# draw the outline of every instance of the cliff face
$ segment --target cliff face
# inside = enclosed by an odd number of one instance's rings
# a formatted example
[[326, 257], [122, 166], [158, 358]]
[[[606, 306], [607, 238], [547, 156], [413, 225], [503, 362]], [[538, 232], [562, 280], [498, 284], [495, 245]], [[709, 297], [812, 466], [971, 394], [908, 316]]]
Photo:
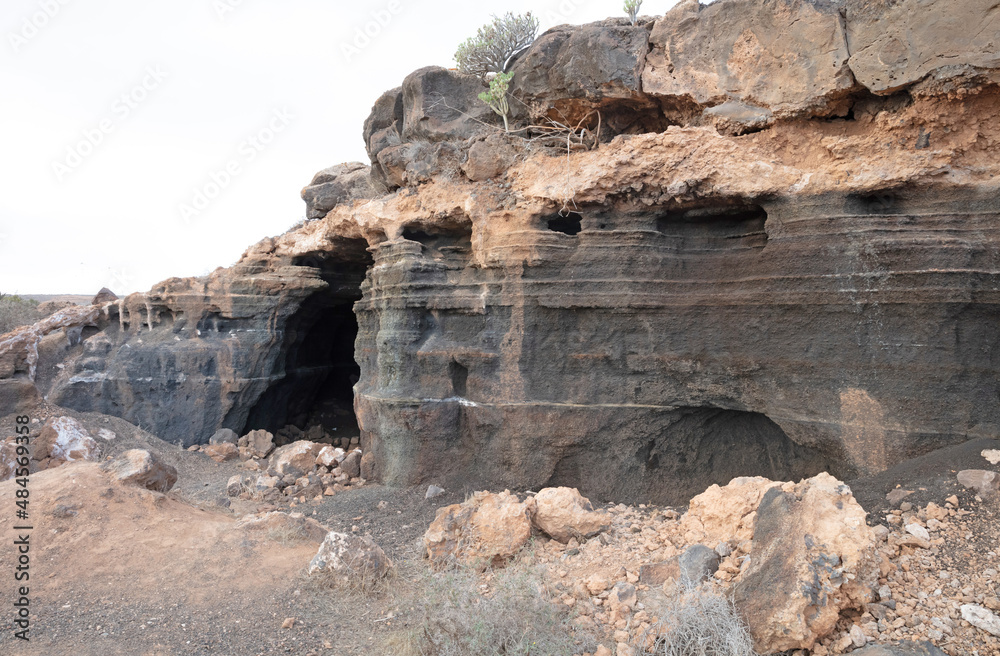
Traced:
[[[475, 97], [480, 83], [444, 69], [420, 69], [378, 100], [363, 132], [372, 161], [370, 185], [358, 164], [327, 169], [302, 192], [316, 220], [252, 247], [235, 267], [198, 280], [172, 280], [106, 309], [71, 347], [60, 334], [41, 335], [35, 386], [54, 403], [123, 416], [168, 439], [200, 443], [221, 425], [237, 430], [307, 423], [319, 403], [352, 401], [373, 476], [393, 485], [426, 482], [477, 487], [571, 485], [594, 497], [677, 502], [713, 483], [752, 473], [783, 480], [828, 469], [843, 478], [947, 444], [1000, 433], [1000, 348], [995, 327], [1000, 296], [1000, 202], [997, 195], [1000, 20], [989, 2], [834, 2], [797, 0], [721, 1], [704, 7], [687, 1], [654, 22], [634, 27], [618, 21], [555, 29], [543, 35], [514, 65], [516, 134], [503, 134]], [[0, 344], [1, 376], [20, 386], [28, 376], [26, 334]]]

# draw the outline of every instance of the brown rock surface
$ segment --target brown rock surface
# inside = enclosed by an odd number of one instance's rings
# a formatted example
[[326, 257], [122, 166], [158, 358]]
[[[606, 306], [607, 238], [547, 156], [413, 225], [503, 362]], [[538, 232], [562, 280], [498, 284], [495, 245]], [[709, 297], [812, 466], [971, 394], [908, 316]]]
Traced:
[[502, 565], [520, 551], [531, 536], [531, 515], [534, 505], [530, 502], [519, 502], [515, 495], [507, 491], [501, 493], [477, 492], [464, 502], [439, 509], [434, 520], [425, 534], [423, 540], [428, 558], [436, 565], [460, 563], [482, 567], [493, 565]]
[[854, 499], [848, 486], [824, 473], [795, 485], [789, 483], [766, 492], [758, 508], [749, 568], [735, 588], [735, 603], [748, 622], [757, 650], [766, 653], [797, 649], [809, 649], [833, 631], [844, 608], [860, 608], [873, 599], [873, 590], [878, 578], [876, 539], [872, 529], [866, 525], [866, 513]]
[[178, 472], [174, 467], [161, 461], [158, 457], [148, 451], [137, 449], [132, 449], [122, 453], [112, 461], [105, 463], [102, 468], [107, 472], [112, 479], [126, 485], [133, 485], [153, 491], [164, 493], [170, 490], [178, 480]]
[[844, 112], [846, 108], [842, 101], [854, 86], [854, 79], [847, 64], [849, 52], [837, 3], [800, 0], [723, 0], [706, 5], [691, 0], [680, 3], [655, 23], [650, 38], [650, 50], [642, 77], [644, 92], [661, 100], [668, 117], [683, 118], [685, 112], [692, 113], [732, 100], [769, 110], [776, 116], [825, 115]]
[[534, 496], [535, 510], [532, 516], [532, 522], [542, 531], [554, 539], [565, 543], [574, 538], [581, 540], [592, 537], [608, 528], [608, 519], [602, 512], [595, 512], [591, 502], [580, 495], [576, 488], [560, 487], [543, 489]]

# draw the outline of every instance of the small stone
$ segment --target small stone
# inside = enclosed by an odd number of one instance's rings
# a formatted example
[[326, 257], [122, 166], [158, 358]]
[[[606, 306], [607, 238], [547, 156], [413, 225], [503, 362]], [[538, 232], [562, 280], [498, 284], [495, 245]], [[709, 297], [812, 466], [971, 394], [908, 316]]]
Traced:
[[429, 485], [425, 494], [425, 499], [432, 499], [442, 495], [446, 493], [445, 489], [436, 485]]
[[610, 649], [603, 645], [599, 645], [594, 653], [594, 656], [614, 656]]
[[867, 642], [867, 637], [859, 626], [855, 624], [856, 625], [852, 625], [848, 635], [850, 636], [852, 644], [857, 648], [864, 647]]
[[912, 494], [914, 491], [897, 488], [887, 493], [886, 498], [893, 506], [897, 505], [906, 497]]
[[986, 449], [981, 452], [982, 457], [986, 459], [990, 464], [995, 465], [1000, 464], [1000, 450], [996, 449]]
[[957, 508], [959, 505], [959, 500], [957, 496], [955, 495], [951, 495], [946, 499], [946, 503], [948, 503]]
[[290, 617], [291, 618], [286, 618], [283, 622], [281, 626], [282, 629], [289, 629], [293, 628], [296, 620]]
[[996, 472], [983, 470], [962, 470], [957, 475], [958, 482], [967, 488], [974, 489], [978, 494], [983, 495], [989, 494], [997, 491], [1000, 486], [1000, 476]]
[[930, 539], [930, 533], [923, 527], [915, 523], [911, 523], [905, 526], [906, 532], [922, 540], [929, 541]]

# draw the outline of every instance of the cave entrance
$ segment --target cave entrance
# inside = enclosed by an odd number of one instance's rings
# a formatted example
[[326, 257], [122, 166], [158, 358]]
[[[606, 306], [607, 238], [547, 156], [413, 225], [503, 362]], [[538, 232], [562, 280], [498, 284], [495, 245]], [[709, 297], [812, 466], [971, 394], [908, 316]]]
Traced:
[[796, 481], [826, 471], [838, 474], [838, 462], [816, 449], [793, 442], [776, 423], [762, 413], [705, 407], [685, 407], [672, 410], [656, 422], [660, 426], [643, 438], [636, 438], [618, 446], [612, 462], [607, 449], [579, 448], [568, 454], [559, 462], [548, 486], [562, 485], [579, 488], [582, 493], [604, 501], [682, 505], [713, 484], [724, 486], [734, 478], [744, 476], [761, 476], [778, 481]]
[[360, 433], [353, 406], [355, 385], [360, 377], [360, 368], [354, 357], [359, 325], [352, 306], [362, 296], [361, 285], [371, 260], [366, 250], [367, 243], [360, 241], [346, 258], [343, 253], [314, 255], [296, 259], [294, 265], [316, 268], [329, 287], [310, 296], [287, 321], [281, 355], [275, 374], [281, 377], [265, 391], [248, 415], [246, 430], [264, 429], [274, 434], [278, 444], [304, 439], [344, 446], [358, 443]]

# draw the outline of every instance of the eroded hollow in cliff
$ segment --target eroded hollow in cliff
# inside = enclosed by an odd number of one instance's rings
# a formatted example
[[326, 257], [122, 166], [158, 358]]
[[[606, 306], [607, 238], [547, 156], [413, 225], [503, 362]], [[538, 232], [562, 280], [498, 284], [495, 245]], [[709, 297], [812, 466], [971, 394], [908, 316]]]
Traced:
[[287, 321], [281, 355], [282, 361], [275, 380], [260, 398], [248, 416], [246, 430], [262, 428], [282, 436], [298, 437], [290, 426], [309, 432], [309, 439], [330, 438], [335, 441], [357, 437], [359, 432], [353, 406], [353, 387], [360, 375], [360, 368], [353, 355], [359, 326], [352, 305], [361, 298], [361, 284], [371, 260], [364, 241], [351, 245], [349, 256], [340, 250], [334, 255], [321, 254], [297, 259], [294, 265], [316, 268], [329, 287], [310, 296]]
[[576, 487], [600, 500], [632, 503], [649, 502], [681, 506], [713, 484], [725, 485], [734, 478], [744, 476], [760, 476], [779, 481], [796, 481], [824, 471], [838, 473], [837, 463], [819, 450], [794, 443], [776, 423], [762, 413], [703, 407], [678, 408], [665, 416], [658, 433], [633, 440], [619, 447], [616, 464], [609, 460], [605, 449], [580, 449], [569, 452], [559, 462], [552, 477], [546, 484]]

